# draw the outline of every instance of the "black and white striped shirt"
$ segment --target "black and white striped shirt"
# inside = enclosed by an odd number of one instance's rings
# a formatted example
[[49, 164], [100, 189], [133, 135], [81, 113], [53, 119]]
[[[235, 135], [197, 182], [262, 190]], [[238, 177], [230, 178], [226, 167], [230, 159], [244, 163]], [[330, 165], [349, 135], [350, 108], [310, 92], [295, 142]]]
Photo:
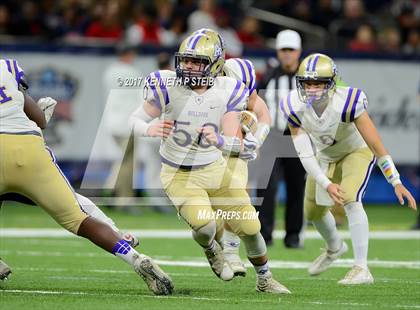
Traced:
[[287, 127], [287, 121], [284, 116], [281, 110], [279, 105], [281, 98], [286, 97], [289, 92], [290, 91], [296, 88], [295, 78], [295, 74], [289, 74], [284, 72], [280, 65], [271, 71], [266, 74], [261, 81], [258, 86], [259, 91], [259, 95], [264, 99], [269, 109], [272, 120], [272, 128], [276, 129], [283, 132]]

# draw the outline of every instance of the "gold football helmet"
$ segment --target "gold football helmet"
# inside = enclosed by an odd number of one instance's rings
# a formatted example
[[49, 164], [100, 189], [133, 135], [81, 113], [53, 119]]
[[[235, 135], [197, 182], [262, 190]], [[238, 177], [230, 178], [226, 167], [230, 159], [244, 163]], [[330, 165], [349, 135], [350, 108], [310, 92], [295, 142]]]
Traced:
[[[296, 74], [296, 84], [300, 100], [309, 104], [315, 101], [323, 101], [329, 98], [333, 93], [335, 91], [337, 79], [337, 70], [334, 61], [326, 55], [317, 53], [316, 54], [312, 54], [306, 57], [301, 63]], [[309, 81], [326, 83], [325, 89], [320, 98], [312, 99], [305, 90], [304, 83]]]
[[210, 28], [202, 28], [192, 33], [192, 35], [204, 34], [208, 36], [212, 39], [214, 40], [218, 40], [222, 49], [223, 56], [225, 59], [225, 53], [226, 49], [225, 48], [225, 44], [224, 40], [220, 34], [216, 31]]
[[[175, 64], [177, 76], [182, 78], [191, 77], [216, 77], [221, 71], [225, 62], [223, 51], [219, 41], [217, 38], [209, 36], [205, 34], [199, 33], [199, 34], [188, 36], [181, 44], [179, 50], [175, 55]], [[184, 65], [186, 60], [190, 60], [201, 65], [199, 71], [194, 71], [186, 69]]]

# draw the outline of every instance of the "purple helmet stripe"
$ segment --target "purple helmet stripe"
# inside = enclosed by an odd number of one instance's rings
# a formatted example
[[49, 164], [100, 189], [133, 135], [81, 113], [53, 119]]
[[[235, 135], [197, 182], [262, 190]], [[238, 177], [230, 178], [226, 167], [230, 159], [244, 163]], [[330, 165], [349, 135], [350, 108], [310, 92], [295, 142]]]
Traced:
[[308, 62], [306, 67], [306, 71], [309, 71], [310, 69], [311, 64], [312, 60], [312, 57], [311, 57]]
[[311, 71], [313, 71], [314, 72], [319, 58], [319, 54], [318, 56], [316, 56], [313, 62]]
[[200, 38], [203, 37], [203, 34], [201, 34], [197, 36], [196, 37], [192, 44], [191, 48], [194, 49], [196, 46]]
[[189, 40], [188, 41], [187, 46], [189, 49], [192, 42], [198, 34], [191, 36]]

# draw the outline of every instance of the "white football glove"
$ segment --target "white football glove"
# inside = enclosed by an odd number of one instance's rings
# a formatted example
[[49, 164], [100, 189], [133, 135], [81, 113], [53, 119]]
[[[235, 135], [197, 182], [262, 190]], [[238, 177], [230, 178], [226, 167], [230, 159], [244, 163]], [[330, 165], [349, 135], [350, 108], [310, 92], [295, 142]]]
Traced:
[[244, 150], [249, 151], [255, 151], [260, 147], [258, 139], [250, 132], [248, 132], [245, 136], [243, 140], [244, 148]]
[[241, 151], [239, 154], [239, 158], [248, 161], [252, 161], [256, 159], [257, 157], [257, 152], [255, 151]]
[[57, 101], [54, 99], [50, 97], [43, 97], [45, 98], [40, 98], [37, 103], [39, 107], [44, 113], [47, 124], [48, 123], [52, 116], [54, 112], [55, 106], [57, 105]]
[[248, 132], [245, 136], [243, 140], [244, 148], [239, 154], [239, 158], [250, 161], [255, 160], [257, 157], [257, 149], [259, 148], [259, 144], [257, 139], [253, 136], [251, 132]]

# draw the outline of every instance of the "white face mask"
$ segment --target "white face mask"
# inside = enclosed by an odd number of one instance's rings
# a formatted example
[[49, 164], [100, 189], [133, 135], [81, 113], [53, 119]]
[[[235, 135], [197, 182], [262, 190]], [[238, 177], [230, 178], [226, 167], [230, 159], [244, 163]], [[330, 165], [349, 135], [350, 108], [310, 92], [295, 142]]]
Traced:
[[319, 106], [324, 104], [329, 101], [328, 100], [328, 94], [329, 92], [335, 85], [334, 81], [332, 81], [326, 82], [324, 88], [318, 87], [313, 87], [305, 88], [304, 84], [306, 83], [303, 81], [297, 83], [299, 96], [301, 100], [307, 104], [309, 106]]
[[314, 100], [316, 101], [321, 99], [325, 93], [325, 92], [329, 91], [325, 88], [326, 84], [323, 88], [319, 87], [315, 88], [307, 88], [306, 87], [305, 92], [307, 96], [310, 100]]

